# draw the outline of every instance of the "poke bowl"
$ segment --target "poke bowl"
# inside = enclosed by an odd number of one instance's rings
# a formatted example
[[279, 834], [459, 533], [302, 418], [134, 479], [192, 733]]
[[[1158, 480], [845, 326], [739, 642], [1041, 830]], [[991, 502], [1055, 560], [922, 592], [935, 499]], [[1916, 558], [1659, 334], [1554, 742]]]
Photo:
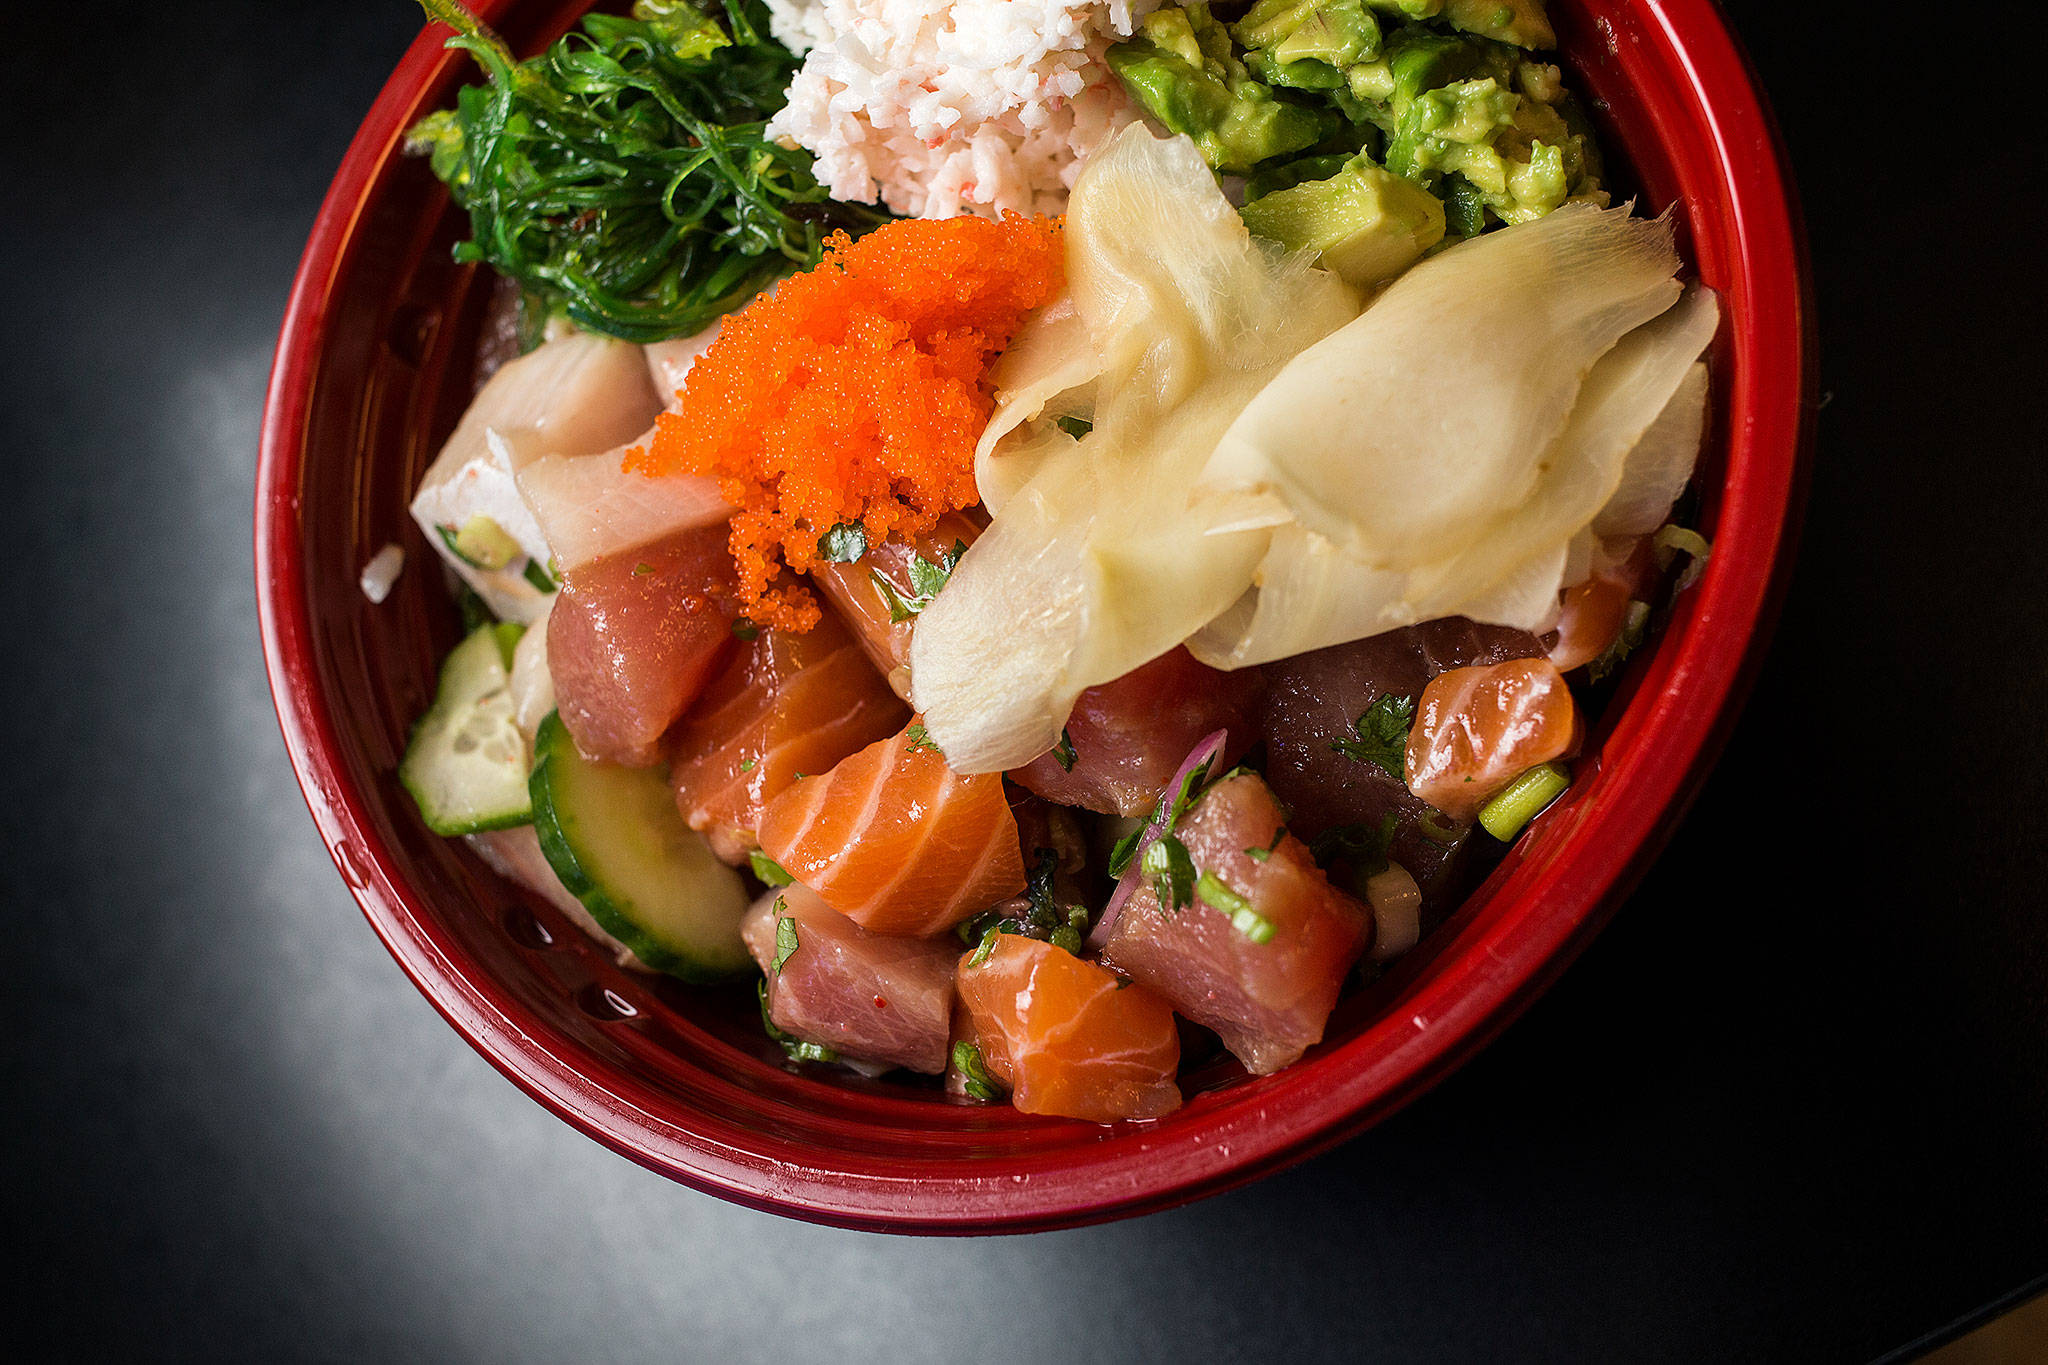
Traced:
[[[1558, 63], [1580, 94], [1609, 161], [1609, 178], [1651, 215], [1669, 210], [1684, 267], [1719, 298], [1702, 446], [1687, 514], [1713, 548], [1701, 571], [1659, 609], [1659, 629], [1619, 663], [1577, 741], [1570, 782], [1413, 948], [1341, 995], [1318, 1041], [1291, 1064], [1259, 1075], [1215, 1048], [1182, 1066], [1175, 1106], [1158, 1117], [1106, 1124], [969, 1101], [921, 1078], [806, 1066], [762, 1027], [766, 1000], [746, 981], [697, 984], [627, 968], [555, 901], [514, 884], [465, 844], [429, 830], [400, 769], [463, 622], [407, 505], [478, 389], [504, 310], [489, 270], [453, 257], [470, 224], [424, 157], [406, 154], [407, 132], [477, 75], [442, 27], [426, 30], [401, 61], [354, 139], [318, 217], [288, 304], [267, 401], [255, 501], [256, 578], [266, 663], [286, 745], [315, 821], [349, 890], [400, 966], [463, 1038], [526, 1093], [610, 1149], [696, 1189], [786, 1216], [868, 1230], [946, 1234], [1033, 1231], [1156, 1210], [1234, 1187], [1331, 1147], [1394, 1112], [1483, 1046], [1556, 979], [1654, 858], [1712, 763], [1758, 666], [1790, 559], [1802, 494], [1814, 359], [1808, 285], [1794, 196], [1762, 94], [1712, 0], [1551, 0]], [[588, 0], [502, 0], [471, 6], [519, 56], [539, 52], [583, 18]], [[365, 569], [395, 544], [413, 565], [366, 592]]]

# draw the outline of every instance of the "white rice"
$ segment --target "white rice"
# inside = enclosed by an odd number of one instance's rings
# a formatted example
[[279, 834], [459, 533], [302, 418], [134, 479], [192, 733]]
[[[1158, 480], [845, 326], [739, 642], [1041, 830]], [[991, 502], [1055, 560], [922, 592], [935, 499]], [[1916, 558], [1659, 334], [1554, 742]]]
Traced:
[[381, 605], [388, 597], [404, 566], [406, 552], [397, 543], [388, 543], [365, 565], [358, 584], [366, 598], [374, 605]]
[[836, 200], [884, 204], [898, 214], [941, 218], [964, 212], [1061, 212], [1081, 161], [1134, 116], [1133, 108], [1103, 59], [1104, 50], [1163, 0], [768, 0], [775, 36], [807, 57], [789, 89], [788, 105], [769, 122], [770, 135], [813, 152], [818, 177]]

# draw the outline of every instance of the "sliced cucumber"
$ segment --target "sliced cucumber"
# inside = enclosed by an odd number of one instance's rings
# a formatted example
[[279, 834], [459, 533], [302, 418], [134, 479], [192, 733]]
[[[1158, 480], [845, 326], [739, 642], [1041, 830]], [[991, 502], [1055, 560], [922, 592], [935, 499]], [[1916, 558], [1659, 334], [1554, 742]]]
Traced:
[[479, 627], [452, 651], [442, 667], [434, 703], [415, 728], [399, 769], [400, 780], [417, 804], [427, 825], [439, 835], [457, 836], [517, 826], [531, 821], [525, 740], [518, 728], [508, 687], [510, 655], [524, 628], [515, 624], [493, 624]]
[[667, 782], [658, 770], [629, 768], [590, 760], [579, 753], [558, 715], [550, 713], [538, 729], [530, 788], [534, 822], [543, 853], [564, 885], [588, 908], [595, 920], [649, 966], [690, 981], [709, 982], [752, 964], [738, 927], [750, 900], [739, 873], [719, 861], [702, 838], [685, 825]]

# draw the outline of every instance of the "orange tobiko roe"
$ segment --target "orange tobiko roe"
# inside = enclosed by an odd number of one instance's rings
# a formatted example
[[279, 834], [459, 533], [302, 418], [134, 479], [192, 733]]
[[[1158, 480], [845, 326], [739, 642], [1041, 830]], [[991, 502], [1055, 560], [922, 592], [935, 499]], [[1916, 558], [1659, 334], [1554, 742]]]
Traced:
[[818, 539], [835, 526], [858, 521], [871, 545], [896, 532], [907, 539], [928, 531], [941, 515], [977, 503], [972, 454], [994, 404], [986, 371], [1031, 310], [1050, 300], [1064, 282], [1061, 220], [1011, 215], [995, 220], [975, 217], [891, 222], [857, 240], [835, 233], [819, 267], [786, 280], [725, 320], [719, 337], [690, 370], [677, 409], [661, 416], [651, 442], [624, 457], [628, 472], [711, 476], [735, 508], [730, 539], [744, 611], [755, 622], [801, 632], [817, 622], [819, 609], [809, 590], [784, 574], [805, 572], [819, 562]]

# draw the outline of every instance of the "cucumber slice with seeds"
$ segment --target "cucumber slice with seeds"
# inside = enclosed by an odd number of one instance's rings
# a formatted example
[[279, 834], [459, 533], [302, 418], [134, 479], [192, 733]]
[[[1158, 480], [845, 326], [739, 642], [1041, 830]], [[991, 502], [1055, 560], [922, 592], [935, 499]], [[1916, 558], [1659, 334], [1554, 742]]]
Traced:
[[750, 900], [739, 873], [718, 860], [701, 837], [685, 825], [668, 784], [659, 769], [638, 769], [590, 760], [579, 752], [557, 714], [549, 714], [538, 730], [530, 789], [535, 827], [543, 852], [559, 878], [607, 931], [627, 946], [648, 966], [695, 983], [716, 980], [752, 965], [738, 927]]
[[526, 825], [531, 820], [525, 741], [517, 726], [508, 687], [510, 655], [524, 629], [514, 623], [480, 626], [452, 651], [442, 667], [434, 703], [415, 728], [397, 774], [431, 830], [446, 837]]

